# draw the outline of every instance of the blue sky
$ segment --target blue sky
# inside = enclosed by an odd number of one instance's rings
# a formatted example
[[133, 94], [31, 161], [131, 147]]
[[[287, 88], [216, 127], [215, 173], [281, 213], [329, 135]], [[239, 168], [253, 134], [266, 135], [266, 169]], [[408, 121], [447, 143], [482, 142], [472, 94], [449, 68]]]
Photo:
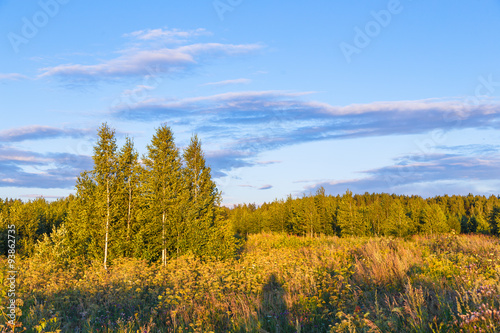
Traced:
[[164, 122], [173, 129], [178, 146], [185, 147], [194, 133], [199, 136], [225, 204], [266, 201], [311, 193], [323, 185], [329, 194], [343, 193], [348, 189], [356, 193], [381, 192], [430, 196], [448, 194], [499, 194], [500, 148], [500, 1], [319, 1], [307, 2], [246, 0], [98, 1], [55, 0], [27, 1], [1, 0], [0, 5], [0, 196], [27, 199], [42, 196], [54, 199], [74, 192], [75, 179], [81, 171], [92, 168], [91, 156], [97, 129], [104, 121], [117, 130], [119, 145], [129, 134], [142, 155], [156, 129]]

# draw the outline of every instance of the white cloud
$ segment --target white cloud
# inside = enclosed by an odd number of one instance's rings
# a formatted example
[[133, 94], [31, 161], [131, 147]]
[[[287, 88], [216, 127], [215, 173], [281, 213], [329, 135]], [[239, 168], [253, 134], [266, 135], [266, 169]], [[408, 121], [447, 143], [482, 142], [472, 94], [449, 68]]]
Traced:
[[133, 95], [137, 95], [141, 94], [146, 91], [150, 91], [155, 89], [156, 88], [151, 86], [145, 85], [137, 85], [134, 89], [130, 89], [126, 90], [123, 91], [122, 95], [129, 96]]
[[192, 30], [168, 29], [158, 28], [160, 29], [149, 29], [136, 31], [123, 35], [126, 37], [132, 37], [141, 40], [165, 39], [173, 41], [180, 38], [185, 39], [201, 36], [208, 36], [212, 35], [212, 33], [203, 28], [200, 28]]
[[54, 76], [64, 77], [69, 79], [74, 78], [85, 78], [99, 80], [99, 79], [146, 75], [156, 72], [166, 73], [179, 69], [195, 62], [192, 55], [172, 49], [163, 49], [159, 50], [153, 50], [139, 51], [134, 53], [128, 54], [94, 65], [69, 64], [52, 67], [43, 68], [41, 77]]
[[0, 131], [0, 142], [18, 142], [28, 140], [38, 140], [49, 139], [59, 137], [69, 137], [78, 138], [90, 135], [95, 132], [92, 130], [84, 129], [60, 128], [38, 125], [31, 125], [22, 127], [9, 129]]
[[248, 84], [252, 82], [252, 80], [251, 79], [241, 78], [239, 79], [235, 79], [220, 81], [216, 82], [212, 82], [203, 84], [203, 86], [225, 86], [235, 84]]
[[0, 73], [0, 81], [15, 81], [29, 79], [28, 77], [22, 74], [16, 73]]
[[[117, 107], [113, 111], [118, 118], [148, 121], [168, 120], [189, 123], [196, 132], [201, 133], [212, 134], [215, 141], [225, 140], [225, 148], [230, 151], [239, 153], [222, 156], [211, 156], [217, 171], [257, 164], [255, 158], [259, 152], [302, 143], [327, 140], [398, 135], [406, 135], [431, 132], [436, 130], [447, 131], [474, 128], [497, 128], [500, 121], [500, 104], [471, 104], [455, 98], [426, 100], [383, 102], [339, 106], [304, 99], [314, 92], [261, 91], [244, 91], [194, 97], [177, 100], [165, 100], [143, 101], [124, 108]], [[419, 167], [418, 162], [411, 167]]]
[[115, 58], [103, 61], [100, 63], [91, 65], [75, 64], [64, 64], [52, 67], [42, 68], [40, 77], [57, 77], [76, 82], [94, 81], [119, 78], [149, 75], [153, 76], [185, 71], [197, 65], [206, 58], [213, 58], [245, 54], [253, 52], [262, 48], [263, 46], [259, 44], [233, 44], [211, 43], [196, 43], [172, 48], [163, 46], [159, 47], [143, 46], [121, 51], [121, 55]]

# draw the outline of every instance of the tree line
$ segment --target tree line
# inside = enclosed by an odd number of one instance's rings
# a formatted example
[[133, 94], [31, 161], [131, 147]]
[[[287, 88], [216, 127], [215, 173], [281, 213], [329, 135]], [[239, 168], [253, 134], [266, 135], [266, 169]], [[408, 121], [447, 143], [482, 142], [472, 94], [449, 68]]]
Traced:
[[258, 207], [254, 204], [244, 204], [235, 206], [229, 213], [229, 219], [236, 232], [243, 235], [262, 232], [281, 232], [303, 236], [326, 235], [349, 236], [388, 236], [405, 237], [417, 234], [432, 234], [452, 232], [461, 233], [480, 233], [498, 235], [500, 228], [500, 197], [493, 195], [489, 197], [473, 195], [462, 196], [456, 195], [450, 196], [446, 195], [425, 199], [419, 196], [414, 196], [367, 193], [360, 195], [347, 191], [342, 195], [326, 195], [324, 188], [319, 188], [315, 194], [294, 199], [289, 195], [286, 200], [276, 200], [270, 203], [265, 203]]

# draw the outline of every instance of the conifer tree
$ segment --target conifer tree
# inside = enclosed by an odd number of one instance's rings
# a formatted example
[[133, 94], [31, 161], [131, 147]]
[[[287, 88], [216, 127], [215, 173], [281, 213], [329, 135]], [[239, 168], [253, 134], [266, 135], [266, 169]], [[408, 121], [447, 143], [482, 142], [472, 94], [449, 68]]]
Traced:
[[331, 204], [330, 205], [331, 200], [326, 196], [324, 187], [320, 187], [317, 191], [314, 197], [314, 202], [318, 216], [318, 231], [323, 234], [329, 235], [333, 235], [333, 228], [334, 210]]
[[186, 183], [188, 194], [186, 205], [186, 215], [189, 238], [187, 238], [188, 242], [185, 246], [196, 253], [200, 253], [201, 249], [207, 245], [210, 230], [213, 224], [215, 213], [215, 207], [221, 199], [215, 184], [211, 179], [210, 169], [206, 164], [201, 147], [201, 143], [196, 135], [191, 138], [190, 144], [184, 151], [183, 155], [185, 166], [183, 170], [185, 183]]
[[165, 125], [161, 125], [157, 130], [152, 140], [151, 144], [147, 146], [148, 153], [143, 160], [145, 167], [143, 183], [143, 193], [146, 197], [147, 205], [153, 215], [153, 224], [151, 227], [151, 232], [158, 230], [161, 236], [161, 241], [159, 245], [161, 249], [162, 264], [166, 266], [167, 255], [175, 251], [179, 255], [179, 243], [182, 230], [181, 208], [180, 204], [185, 191], [183, 184], [181, 162], [178, 149], [175, 144], [173, 134], [170, 128]]
[[211, 169], [206, 163], [205, 157], [201, 147], [201, 143], [196, 135], [191, 138], [189, 146], [184, 150], [183, 157], [185, 164], [183, 171], [183, 175], [187, 190], [185, 215], [187, 231], [184, 236], [183, 243], [185, 250], [190, 251], [198, 255], [204, 255], [225, 256], [229, 255], [226, 250], [232, 251], [233, 236], [231, 228], [222, 216], [220, 207], [221, 195], [211, 177]]
[[365, 234], [364, 226], [358, 218], [358, 212], [351, 192], [348, 189], [344, 195], [343, 195], [338, 208], [337, 213], [337, 222], [341, 230], [341, 236], [360, 236]]
[[38, 199], [24, 203], [15, 200], [9, 209], [9, 224], [13, 224], [16, 225], [16, 232], [18, 236], [18, 240], [19, 246], [16, 250], [25, 255], [32, 255], [34, 248], [34, 246], [39, 238], [39, 230], [45, 223], [45, 218], [44, 209], [47, 203], [42, 199]]
[[388, 218], [386, 225], [387, 229], [385, 233], [387, 235], [391, 235], [400, 237], [408, 235], [410, 231], [409, 230], [411, 225], [411, 221], [409, 217], [405, 213], [404, 207], [402, 203], [401, 203], [399, 199], [394, 199], [391, 203]]
[[383, 224], [382, 222], [383, 216], [383, 212], [382, 205], [380, 202], [379, 198], [377, 197], [375, 201], [368, 207], [370, 228], [373, 235], [378, 236], [382, 235], [381, 234], [381, 228]]
[[312, 238], [319, 230], [320, 221], [320, 217], [318, 213], [318, 207], [316, 206], [315, 197], [305, 197], [301, 199], [302, 204], [302, 208], [304, 212], [304, 219], [305, 217], [304, 224], [305, 222], [304, 228], [305, 226], [304, 234], [308, 234]]
[[491, 228], [491, 232], [496, 235], [499, 235], [500, 233], [500, 206], [494, 206], [492, 210], [489, 217], [489, 221]]
[[491, 233], [491, 225], [481, 213], [479, 213], [472, 218], [475, 218], [477, 227], [476, 230], [479, 233], [487, 234]]
[[288, 224], [288, 229], [292, 234], [299, 235], [306, 235], [307, 231], [307, 226], [304, 222], [306, 221], [302, 198], [293, 200], [290, 194], [289, 199], [289, 205], [291, 214], [290, 215], [290, 220]]
[[423, 225], [422, 227], [424, 232], [432, 234], [448, 232], [449, 228], [446, 222], [446, 217], [444, 213], [438, 204], [432, 203], [430, 205], [428, 204], [424, 205], [422, 212], [422, 219]]
[[83, 171], [77, 179], [76, 186], [76, 196], [70, 195], [69, 199], [68, 216], [66, 224], [71, 246], [71, 253], [75, 256], [82, 256], [86, 257], [97, 258], [102, 256], [102, 220], [97, 216], [96, 186], [89, 171]]

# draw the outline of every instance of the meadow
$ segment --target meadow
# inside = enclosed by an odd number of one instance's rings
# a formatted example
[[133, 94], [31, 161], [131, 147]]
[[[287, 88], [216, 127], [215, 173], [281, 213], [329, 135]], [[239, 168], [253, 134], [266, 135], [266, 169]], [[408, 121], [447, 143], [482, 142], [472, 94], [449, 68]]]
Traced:
[[[97, 262], [62, 261], [47, 257], [33, 257], [19, 262], [17, 312], [16, 327], [7, 326], [5, 314], [0, 320], [0, 332], [233, 332], [500, 332], [500, 240], [493, 236], [448, 234], [402, 238], [376, 238], [300, 237], [281, 234], [260, 233], [248, 236], [237, 258], [226, 260], [200, 259], [187, 255], [168, 260], [166, 266], [135, 259], [124, 258], [113, 261], [107, 271]], [[6, 285], [6, 258], [0, 263], [2, 284]], [[7, 304], [6, 291], [2, 288], [2, 303]]]

